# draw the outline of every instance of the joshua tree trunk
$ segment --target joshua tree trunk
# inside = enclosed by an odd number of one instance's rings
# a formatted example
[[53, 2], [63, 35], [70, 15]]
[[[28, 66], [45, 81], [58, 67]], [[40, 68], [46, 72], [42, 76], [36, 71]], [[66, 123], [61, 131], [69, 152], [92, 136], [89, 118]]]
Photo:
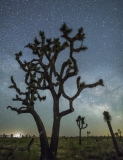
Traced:
[[85, 117], [78, 116], [77, 120], [76, 121], [79, 128], [79, 145], [81, 145], [81, 130], [86, 128], [88, 125], [86, 124], [84, 128], [85, 121], [84, 123], [84, 121]]
[[59, 117], [54, 119], [53, 128], [51, 139], [50, 147], [49, 156], [50, 160], [56, 160], [57, 151], [58, 147], [59, 136], [60, 124], [60, 118]]
[[112, 138], [113, 143], [116, 151], [117, 152], [117, 156], [120, 156], [118, 157], [122, 156], [123, 156], [123, 155], [120, 151], [116, 140], [114, 135], [112, 127], [110, 122], [107, 122], [109, 128]]
[[81, 145], [81, 128], [79, 131], [79, 145]]
[[59, 114], [59, 99], [54, 93], [53, 96], [54, 102], [53, 106], [54, 114], [53, 113], [54, 117], [52, 132], [50, 145], [49, 156], [49, 160], [56, 160], [57, 151], [58, 147], [59, 136], [60, 124], [61, 116]]
[[39, 116], [33, 108], [31, 111], [31, 113], [34, 118], [38, 129], [39, 135], [40, 140], [41, 152], [40, 160], [49, 160], [48, 157], [49, 151], [49, 147], [48, 140], [44, 126]]

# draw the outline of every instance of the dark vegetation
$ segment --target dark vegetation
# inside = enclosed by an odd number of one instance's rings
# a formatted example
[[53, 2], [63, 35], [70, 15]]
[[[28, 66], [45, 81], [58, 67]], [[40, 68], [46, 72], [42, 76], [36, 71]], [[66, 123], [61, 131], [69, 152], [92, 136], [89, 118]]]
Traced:
[[[96, 137], [89, 136], [87, 137], [82, 137], [82, 145], [79, 145], [79, 141], [78, 137], [59, 137], [59, 143], [58, 147], [57, 160], [118, 160], [118, 157], [115, 150], [114, 146], [112, 142], [112, 139], [109, 135], [108, 137], [104, 136]], [[23, 151], [17, 150], [14, 152], [14, 156], [15, 160], [38, 160], [40, 156], [40, 143], [39, 138], [35, 138], [30, 150], [30, 152], [28, 152], [28, 150]], [[30, 142], [31, 138], [0, 138], [1, 145], [8, 146], [21, 147], [25, 146]], [[117, 137], [116, 139], [119, 147], [123, 152], [123, 137]], [[5, 156], [3, 158], [2, 154], [8, 154], [8, 151], [1, 150], [0, 153], [0, 160], [4, 160]], [[51, 139], [49, 137], [48, 139], [49, 143]], [[10, 158], [7, 160], [11, 160]]]
[[[62, 43], [59, 38], [50, 39], [45, 37], [45, 33], [42, 31], [39, 32], [40, 39], [39, 41], [35, 36], [34, 42], [29, 44], [25, 46], [31, 50], [33, 56], [36, 56], [30, 61], [21, 62], [22, 52], [20, 52], [15, 54], [16, 58], [15, 58], [19, 65], [21, 69], [25, 72], [25, 76], [26, 92], [22, 91], [18, 86], [14, 80], [13, 76], [11, 76], [11, 80], [12, 84], [9, 88], [15, 89], [17, 93], [13, 101], [18, 101], [22, 102], [22, 106], [18, 107], [18, 108], [10, 106], [6, 107], [19, 114], [26, 113], [30, 113], [33, 117], [36, 123], [38, 129], [40, 142], [41, 151], [40, 160], [55, 160], [56, 158], [58, 146], [60, 125], [61, 118], [73, 112], [74, 110], [73, 104], [74, 100], [78, 97], [83, 90], [87, 88], [92, 88], [98, 86], [104, 86], [102, 78], [96, 82], [91, 84], [87, 84], [84, 82], [80, 82], [81, 76], [76, 77], [78, 74], [79, 69], [77, 64], [77, 60], [75, 58], [75, 54], [79, 54], [82, 51], [84, 51], [88, 48], [83, 45], [85, 35], [82, 27], [78, 29], [77, 33], [73, 37], [69, 36], [73, 29], [69, 28], [65, 23], [60, 27], [61, 36], [65, 41]], [[46, 97], [41, 95], [38, 91], [43, 91], [45, 90], [49, 90], [51, 94], [53, 100], [53, 104], [51, 106], [53, 110], [53, 122], [52, 133], [50, 142], [48, 142], [48, 138], [41, 118], [40, 113], [38, 114], [35, 109], [35, 101], [37, 100], [41, 101], [46, 99]], [[71, 77], [75, 77], [76, 81], [76, 93], [72, 96], [67, 95], [64, 87], [67, 80], [71, 78]], [[59, 105], [61, 97], [65, 98], [69, 103], [68, 109], [64, 110], [65, 111], [60, 111]], [[67, 53], [64, 54], [66, 59], [60, 66], [56, 65], [59, 57], [67, 48]], [[76, 47], [76, 43], [80, 44], [79, 47]]]
[[22, 152], [27, 150], [29, 154], [30, 152], [30, 150], [34, 140], [34, 136], [27, 145], [26, 143], [26, 146], [19, 146], [19, 144], [15, 145], [17, 146], [9, 145], [10, 146], [3, 144], [5, 143], [1, 144], [0, 149], [1, 150], [5, 152], [1, 152], [1, 158], [2, 160], [4, 156], [4, 159], [7, 159], [5, 160], [10, 159], [15, 159], [15, 152], [17, 151], [21, 151]]

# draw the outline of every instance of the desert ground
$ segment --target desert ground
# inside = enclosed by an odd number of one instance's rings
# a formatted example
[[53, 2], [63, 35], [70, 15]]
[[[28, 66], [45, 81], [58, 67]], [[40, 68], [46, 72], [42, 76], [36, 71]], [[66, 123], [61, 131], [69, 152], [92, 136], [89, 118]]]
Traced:
[[[79, 137], [66, 137], [64, 136], [59, 138], [59, 143], [57, 157], [58, 160], [113, 160], [122, 159], [117, 157], [116, 153], [111, 137], [107, 136], [109, 137], [102, 136], [96, 137], [89, 136], [91, 137], [82, 137], [81, 140], [81, 145], [79, 145]], [[14, 155], [15, 160], [38, 160], [40, 155], [40, 144], [38, 136], [37, 138], [35, 138], [29, 152], [27, 151], [29, 150], [25, 150], [19, 151], [21, 150], [15, 149], [13, 156]], [[11, 147], [18, 148], [22, 147], [23, 148], [27, 146], [31, 140], [33, 138], [29, 137], [28, 138], [24, 137], [26, 138], [0, 138], [0, 148], [4, 147], [2, 146], [10, 148]], [[0, 149], [0, 160], [4, 160], [9, 153], [9, 150]], [[117, 137], [117, 142], [119, 147], [122, 152], [123, 150], [123, 137]], [[11, 159], [11, 155], [8, 159], [8, 160]], [[50, 137], [49, 140], [50, 142]]]

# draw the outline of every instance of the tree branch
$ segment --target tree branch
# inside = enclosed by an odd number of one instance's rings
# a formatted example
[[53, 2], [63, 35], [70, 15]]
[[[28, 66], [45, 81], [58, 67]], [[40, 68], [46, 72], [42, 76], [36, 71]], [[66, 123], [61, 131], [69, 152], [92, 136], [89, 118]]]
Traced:
[[63, 84], [62, 87], [62, 96], [67, 99], [69, 100], [73, 100], [72, 101], [77, 98], [83, 89], [87, 88], [91, 88], [101, 85], [99, 86], [104, 86], [103, 81], [101, 78], [98, 82], [91, 84], [85, 84], [84, 82], [80, 83], [80, 76], [76, 79], [77, 87], [77, 91], [73, 97], [70, 97], [67, 95], [66, 94], [64, 91]]
[[79, 54], [80, 51], [84, 51], [88, 48], [85, 46], [81, 46], [81, 47], [74, 49], [73, 48], [73, 52], [78, 52]]
[[81, 86], [81, 85], [80, 83], [80, 87], [82, 87], [82, 89], [88, 88], [92, 88], [98, 86], [98, 85], [103, 86], [104, 86], [103, 81], [101, 78], [98, 82], [91, 84], [85, 84]]
[[12, 100], [15, 101], [22, 101], [25, 100], [19, 97], [18, 96], [17, 94], [15, 99], [14, 97]]
[[70, 112], [74, 112], [74, 110], [73, 105], [71, 100], [69, 100], [69, 109], [66, 110], [61, 112], [62, 113], [59, 113], [60, 118], [66, 115], [72, 113]]
[[11, 83], [12, 81], [13, 85], [8, 87], [10, 88], [14, 88], [17, 92], [17, 93], [21, 95], [25, 95], [25, 93], [20, 91], [20, 90], [17, 86], [13, 78], [13, 76], [11, 76]]
[[103, 81], [101, 78], [98, 82], [91, 84], [86, 84], [83, 82], [81, 83], [79, 89], [78, 89], [76, 94], [72, 97], [71, 96], [72, 100], [73, 100], [77, 98], [82, 90], [86, 88], [91, 88], [101, 85], [99, 86], [104, 86]]
[[9, 108], [14, 111], [15, 111], [19, 114], [24, 113], [30, 113], [28, 109], [26, 108], [28, 107], [20, 107], [19, 109], [14, 107], [8, 106], [7, 109], [9, 109]]

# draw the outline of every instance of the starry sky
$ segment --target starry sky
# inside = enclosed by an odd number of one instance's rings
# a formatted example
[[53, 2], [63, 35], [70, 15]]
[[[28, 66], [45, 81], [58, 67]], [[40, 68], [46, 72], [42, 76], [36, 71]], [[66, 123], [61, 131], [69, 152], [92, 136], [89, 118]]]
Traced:
[[[33, 118], [30, 114], [23, 114], [19, 115], [9, 109], [7, 111], [7, 106], [10, 105], [14, 107], [21, 107], [21, 103], [12, 100], [16, 93], [13, 89], [7, 88], [11, 85], [10, 76], [13, 76], [19, 87], [23, 90], [25, 89], [24, 80], [24, 73], [15, 59], [15, 53], [17, 53], [21, 50], [23, 54], [22, 60], [31, 60], [32, 58], [31, 50], [25, 48], [23, 47], [29, 43], [33, 42], [34, 37], [39, 36], [39, 31], [42, 30], [45, 32], [47, 38], [56, 38], [61, 36], [59, 29], [64, 22], [66, 22], [68, 26], [74, 30], [71, 36], [77, 32], [78, 28], [83, 27], [86, 38], [83, 44], [88, 47], [88, 50], [75, 55], [79, 67], [79, 71], [78, 75], [80, 75], [82, 80], [88, 83], [93, 83], [102, 78], [104, 81], [104, 87], [99, 86], [95, 88], [83, 90], [78, 98], [74, 102], [74, 112], [62, 118], [60, 132], [60, 136], [78, 136], [79, 132], [79, 129], [76, 122], [78, 115], [85, 117], [85, 121], [88, 125], [87, 129], [82, 130], [82, 136], [86, 135], [87, 131], [91, 131], [91, 135], [105, 135], [109, 134], [109, 130], [103, 116], [103, 111], [108, 111], [112, 117], [112, 126], [115, 133], [119, 128], [123, 132], [123, 1], [121, 0], [53, 0], [1, 0], [0, 9], [0, 64], [0, 135], [4, 133], [9, 134], [13, 133], [14, 135], [23, 134], [38, 135], [37, 127]], [[40, 103], [37, 101], [35, 105], [37, 111], [41, 117], [46, 129], [48, 137], [51, 135], [53, 118], [52, 115], [52, 98], [49, 91], [44, 91], [43, 94], [47, 96], [47, 100]], [[72, 96], [76, 91], [76, 80], [75, 77], [66, 82], [65, 89], [67, 93]], [[64, 110], [68, 108], [68, 102], [61, 98], [60, 105], [60, 110]], [[61, 55], [60, 61], [65, 60], [67, 52]]]

